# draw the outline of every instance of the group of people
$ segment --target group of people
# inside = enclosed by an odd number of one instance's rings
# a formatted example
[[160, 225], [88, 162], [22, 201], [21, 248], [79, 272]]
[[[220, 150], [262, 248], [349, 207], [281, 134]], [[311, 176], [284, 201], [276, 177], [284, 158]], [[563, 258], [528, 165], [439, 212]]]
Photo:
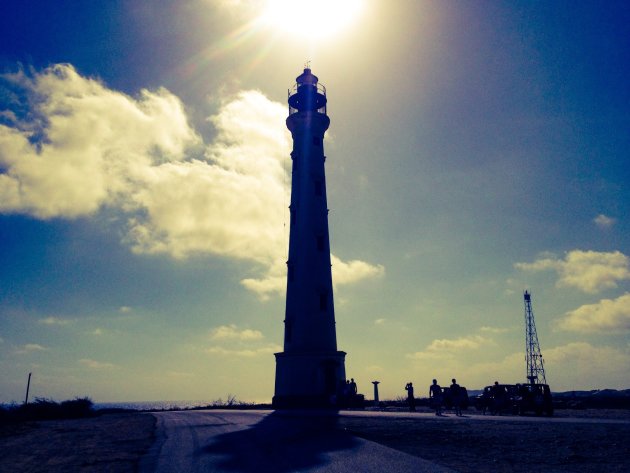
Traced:
[[359, 395], [357, 385], [354, 379], [352, 378], [349, 380], [339, 380], [336, 391], [330, 398], [330, 404], [341, 408], [348, 407], [360, 407], [363, 402], [363, 395]]
[[356, 395], [357, 395], [358, 391], [357, 385], [353, 378], [349, 379], [351, 380], [346, 380], [344, 385], [343, 383], [342, 388], [342, 395], [345, 397], [350, 397]]
[[[442, 407], [444, 403], [444, 391], [435, 378], [429, 388], [429, 394], [430, 404], [435, 411], [436, 416], [442, 416]], [[454, 377], [451, 384], [448, 389], [448, 393], [454, 411], [457, 416], [462, 416], [461, 406], [462, 408], [462, 390]], [[413, 412], [416, 410], [415, 405], [414, 387], [410, 381], [405, 387], [410, 411]]]

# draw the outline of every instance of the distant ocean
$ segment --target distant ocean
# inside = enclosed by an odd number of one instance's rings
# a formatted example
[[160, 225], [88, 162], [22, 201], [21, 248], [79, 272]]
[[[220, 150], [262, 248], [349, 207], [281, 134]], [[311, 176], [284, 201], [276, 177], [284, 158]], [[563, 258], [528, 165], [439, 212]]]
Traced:
[[129, 402], [124, 402], [94, 403], [94, 409], [122, 409], [145, 410], [159, 410], [182, 409], [187, 409], [212, 405], [214, 401], [208, 400], [201, 401], [151, 401]]

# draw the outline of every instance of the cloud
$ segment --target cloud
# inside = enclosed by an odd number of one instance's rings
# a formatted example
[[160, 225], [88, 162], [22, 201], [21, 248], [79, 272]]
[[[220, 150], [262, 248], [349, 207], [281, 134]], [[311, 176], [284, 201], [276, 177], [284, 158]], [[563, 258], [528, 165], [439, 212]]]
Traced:
[[90, 369], [99, 370], [107, 369], [111, 369], [117, 367], [114, 364], [106, 362], [100, 362], [95, 360], [89, 359], [81, 359], [77, 361], [83, 365]]
[[23, 345], [16, 350], [16, 353], [21, 354], [25, 354], [35, 352], [39, 352], [48, 350], [47, 348], [41, 345], [33, 343], [30, 343]]
[[607, 229], [611, 227], [615, 224], [617, 220], [613, 218], [607, 216], [603, 214], [600, 214], [592, 220], [599, 227], [603, 229]]
[[[24, 108], [4, 115], [0, 127], [0, 213], [19, 213], [42, 219], [59, 218], [71, 219], [95, 215], [104, 208], [114, 210], [126, 223], [123, 242], [138, 254], [162, 254], [179, 260], [203, 253], [252, 262], [255, 276], [243, 278], [241, 284], [264, 299], [283, 292], [286, 284], [286, 233], [285, 220], [289, 189], [286, 165], [291, 148], [290, 135], [285, 126], [286, 106], [270, 100], [258, 91], [243, 91], [222, 101], [216, 114], [209, 118], [216, 132], [213, 142], [205, 143], [189, 123], [182, 102], [166, 89], [142, 90], [135, 98], [110, 89], [96, 79], [81, 77], [72, 66], [60, 64], [29, 75], [22, 71], [2, 76], [7, 89]], [[347, 263], [334, 256], [334, 284], [347, 284], [383, 275], [384, 267], [356, 260]], [[121, 312], [128, 312], [131, 308], [121, 307]]]
[[543, 354], [545, 358], [545, 365], [548, 381], [556, 385], [571, 386], [575, 389], [577, 379], [580, 384], [576, 388], [627, 388], [628, 372], [628, 366], [630, 366], [630, 352], [606, 346], [597, 347], [585, 342], [575, 342], [565, 345], [546, 350]]
[[284, 162], [290, 151], [287, 133], [282, 129], [286, 113], [285, 107], [269, 100], [259, 92], [247, 91], [240, 94], [222, 107], [218, 114], [211, 118], [217, 132], [216, 140], [206, 148], [203, 158], [179, 163], [166, 163], [154, 169], [143, 187], [134, 194], [133, 201], [144, 212], [129, 221], [128, 242], [137, 253], [165, 253], [177, 258], [184, 258], [197, 253], [207, 253], [254, 261], [268, 268], [284, 253], [284, 216], [286, 198]]
[[[375, 265], [359, 260], [354, 260], [345, 262], [331, 253], [332, 273], [333, 283], [335, 287], [356, 283], [368, 279], [383, 277], [385, 273], [385, 268], [381, 265]], [[273, 294], [282, 295], [286, 289], [286, 265], [284, 261], [287, 258], [279, 258], [270, 266], [266, 274], [260, 279], [252, 278], [248, 278], [241, 281], [244, 286], [258, 294], [263, 300], [268, 298]]]
[[281, 347], [275, 344], [268, 344], [261, 346], [260, 342], [264, 339], [264, 335], [260, 331], [248, 329], [239, 330], [237, 326], [233, 324], [231, 325], [224, 325], [214, 328], [210, 334], [210, 340], [217, 342], [229, 342], [229, 348], [217, 345], [206, 348], [204, 352], [208, 354], [231, 357], [255, 357], [261, 355], [265, 355], [281, 351]]
[[384, 325], [387, 321], [387, 319], [385, 318], [380, 318], [375, 320], [374, 321], [374, 325]]
[[282, 347], [275, 344], [271, 344], [266, 346], [255, 349], [228, 349], [216, 346], [205, 349], [205, 352], [209, 354], [231, 357], [254, 357], [262, 355], [266, 355], [276, 353], [282, 351]]
[[233, 325], [225, 325], [214, 328], [211, 332], [210, 337], [211, 340], [232, 340], [247, 341], [260, 340], [264, 338], [264, 336], [260, 331], [248, 329], [238, 330], [237, 326], [232, 324]]
[[482, 326], [479, 330], [482, 332], [497, 334], [504, 333], [510, 331], [510, 329], [506, 328], [493, 327], [487, 326]]
[[72, 322], [72, 320], [68, 319], [59, 318], [50, 316], [39, 320], [39, 323], [47, 325], [66, 325]]
[[97, 328], [90, 332], [90, 334], [96, 336], [100, 336], [104, 334], [106, 332], [101, 328]]
[[449, 358], [459, 353], [472, 350], [476, 350], [491, 343], [492, 339], [478, 335], [472, 335], [453, 339], [434, 339], [423, 351], [407, 354], [407, 358], [418, 360], [431, 359]]
[[383, 277], [385, 273], [385, 268], [381, 265], [374, 265], [358, 260], [352, 260], [348, 262], [343, 261], [334, 255], [331, 256], [333, 283], [336, 285], [341, 285], [353, 283], [366, 279], [373, 278]]
[[[468, 361], [466, 364], [466, 378], [478, 380], [477, 388], [492, 384], [496, 380], [506, 383], [522, 382], [525, 377], [525, 364], [523, 351], [506, 355], [502, 358], [496, 361], [482, 362], [476, 362]], [[452, 365], [453, 370], [459, 369], [459, 365]]]
[[566, 254], [563, 260], [550, 256], [541, 257], [532, 263], [515, 263], [515, 268], [534, 272], [549, 270], [557, 271], [558, 277], [556, 287], [574, 287], [586, 293], [595, 294], [605, 289], [616, 288], [619, 281], [630, 279], [630, 259], [620, 251], [608, 252], [573, 250]]
[[132, 311], [132, 308], [128, 306], [120, 306], [118, 310], [119, 312], [124, 314], [129, 313]]
[[110, 90], [97, 80], [82, 77], [69, 65], [58, 64], [49, 68], [31, 78], [21, 71], [15, 74], [6, 74], [1, 77], [29, 106], [28, 112], [8, 125], [0, 124], [0, 166], [4, 171], [0, 176], [0, 213], [21, 213], [44, 219], [56, 217], [75, 218], [92, 214], [104, 205], [123, 204], [137, 181], [145, 180], [147, 169], [161, 162], [181, 158], [185, 148], [199, 139], [189, 126], [181, 101], [164, 89], [153, 91], [144, 90], [135, 98]]
[[604, 299], [595, 304], [584, 305], [572, 311], [566, 313], [564, 318], [556, 324], [558, 328], [565, 330], [589, 333], [591, 332], [617, 333], [630, 331], [630, 294], [627, 293], [615, 299]]

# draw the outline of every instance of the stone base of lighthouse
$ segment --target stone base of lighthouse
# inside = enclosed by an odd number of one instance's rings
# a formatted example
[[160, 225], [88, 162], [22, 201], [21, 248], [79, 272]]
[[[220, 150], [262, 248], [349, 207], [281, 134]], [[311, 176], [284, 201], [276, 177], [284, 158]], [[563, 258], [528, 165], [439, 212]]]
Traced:
[[275, 354], [276, 360], [275, 394], [272, 401], [273, 407], [277, 409], [298, 408], [336, 408], [340, 389], [345, 385], [345, 352], [341, 351], [332, 352], [293, 353], [281, 352]]

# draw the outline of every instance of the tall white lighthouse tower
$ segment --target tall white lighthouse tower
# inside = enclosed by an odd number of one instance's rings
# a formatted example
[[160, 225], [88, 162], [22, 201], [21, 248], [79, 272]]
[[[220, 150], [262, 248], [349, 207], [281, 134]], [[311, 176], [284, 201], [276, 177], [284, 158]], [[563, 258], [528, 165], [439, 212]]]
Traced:
[[275, 394], [273, 398], [273, 406], [277, 408], [306, 407], [334, 407], [335, 395], [345, 380], [345, 352], [337, 351], [329, 238], [323, 140], [330, 123], [326, 110], [327, 101], [325, 88], [311, 72], [310, 68], [305, 68], [288, 94], [289, 114], [286, 124], [293, 137], [290, 224], [284, 342], [284, 351], [276, 354]]

